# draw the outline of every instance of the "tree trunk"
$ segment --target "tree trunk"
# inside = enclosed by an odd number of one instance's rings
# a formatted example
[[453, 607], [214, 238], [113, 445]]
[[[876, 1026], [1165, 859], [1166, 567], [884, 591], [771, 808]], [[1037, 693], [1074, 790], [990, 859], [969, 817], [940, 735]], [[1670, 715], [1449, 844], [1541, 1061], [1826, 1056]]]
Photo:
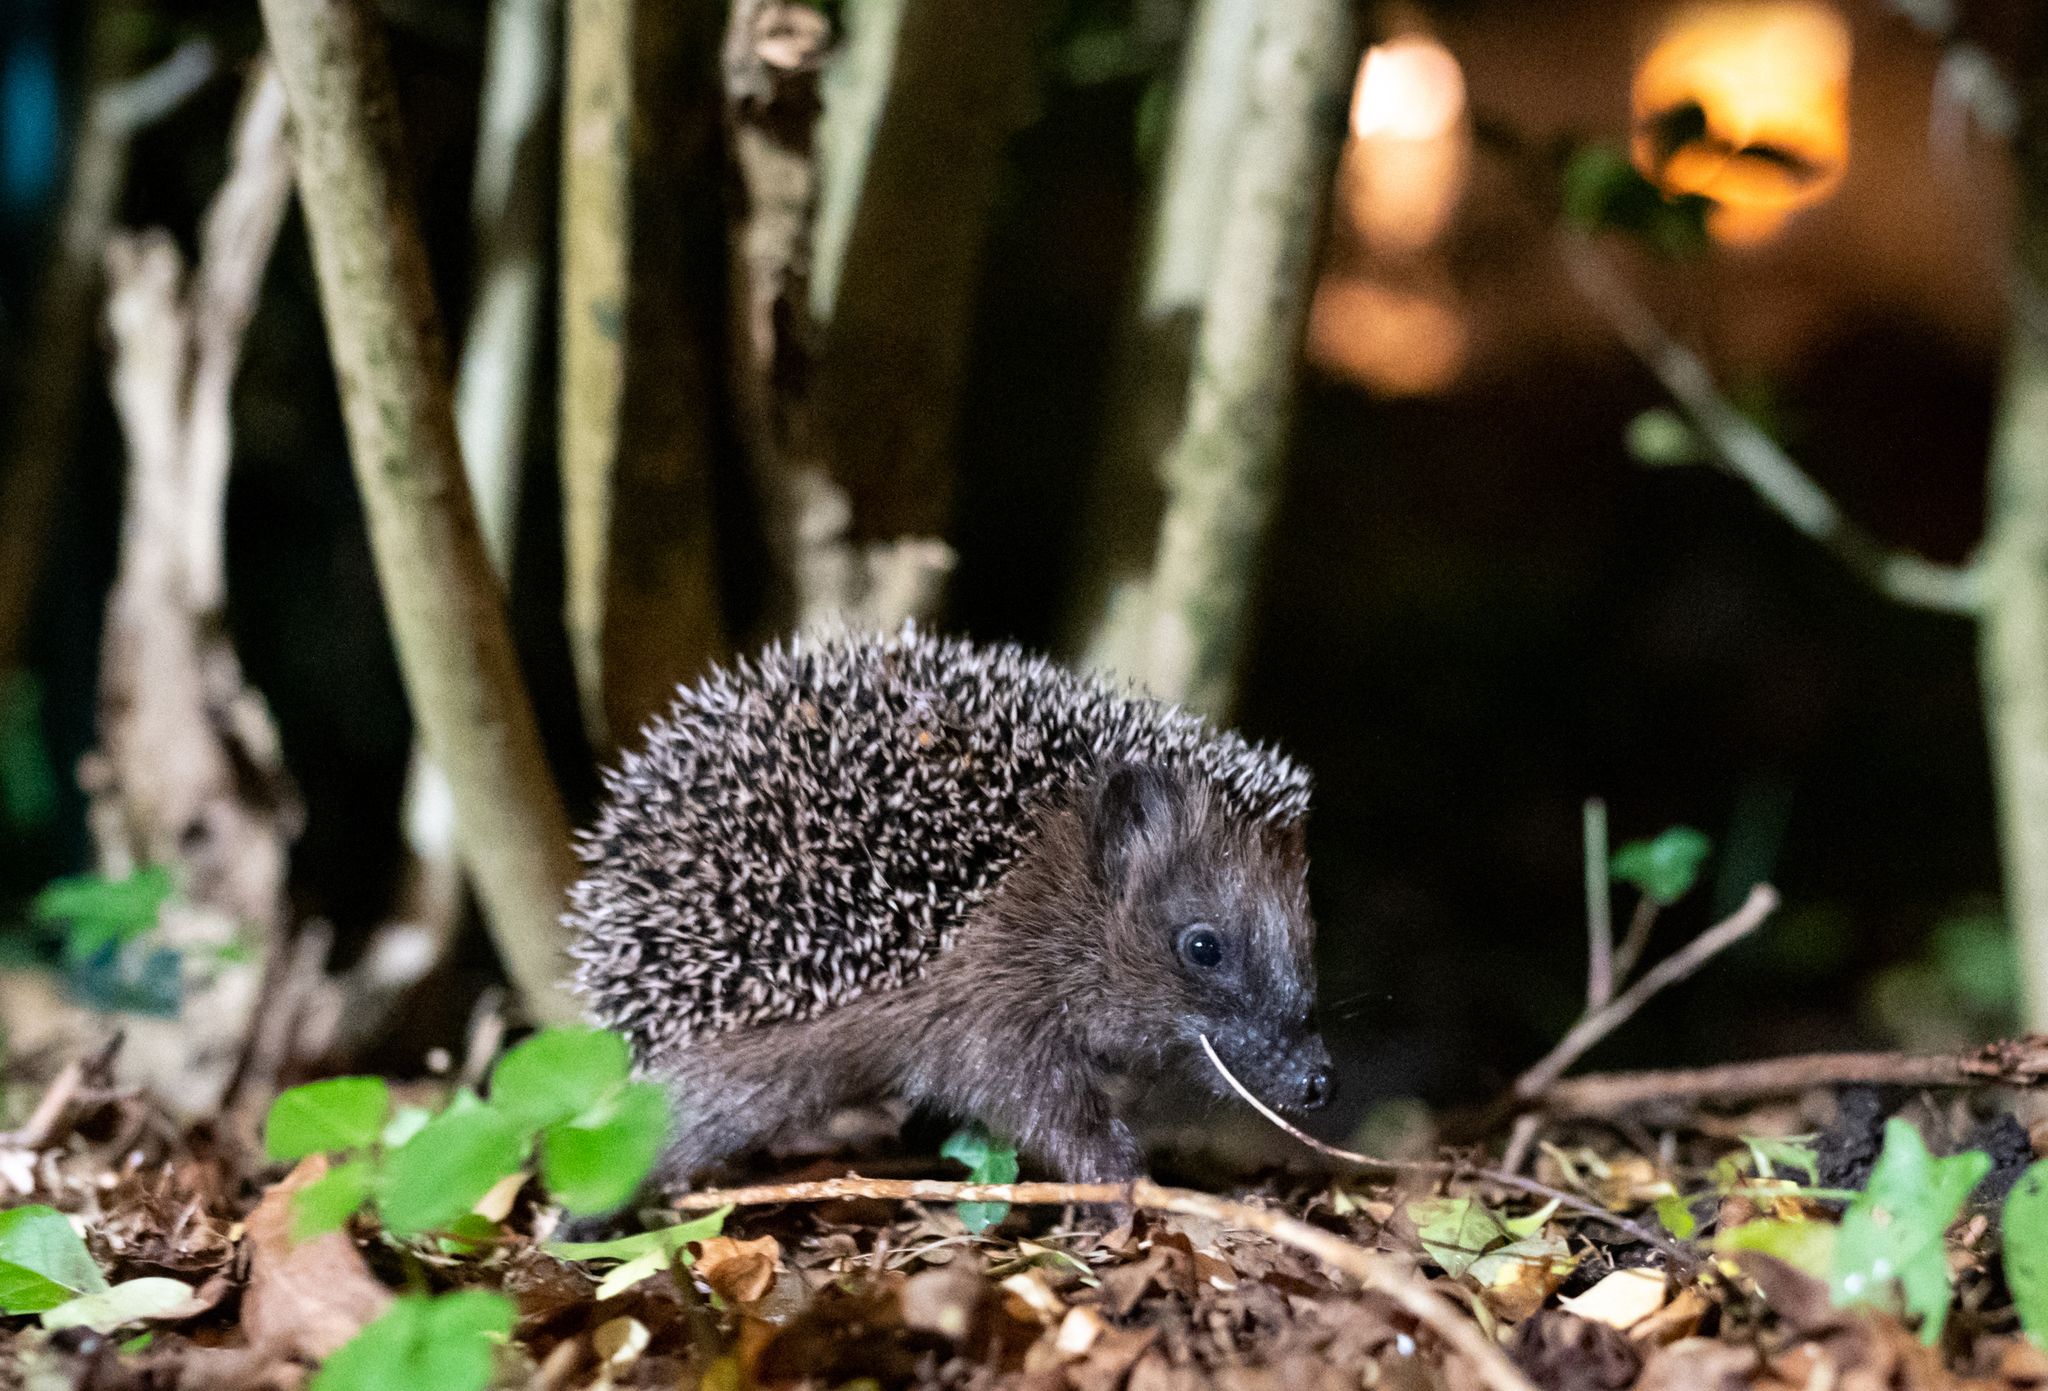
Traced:
[[720, 397], [706, 345], [723, 327], [724, 223], [717, 130], [722, 98], [717, 69], [721, 16], [710, 7], [637, 0], [572, 0], [568, 7], [562, 203], [562, 363], [561, 460], [565, 517], [566, 616], [589, 735], [603, 751], [667, 705], [677, 681], [689, 679], [726, 653], [716, 584], [711, 476]]
[[2025, 121], [2017, 143], [2018, 218], [2008, 350], [1994, 426], [1986, 540], [1983, 550], [1982, 674], [2005, 863], [2008, 909], [2020, 955], [2027, 1021], [2036, 1030], [2048, 1023], [2048, 62], [2048, 25], [2037, 21], [2031, 63], [2022, 74]]
[[428, 754], [448, 773], [464, 856], [504, 965], [534, 1016], [551, 1020], [575, 1016], [561, 982], [565, 973], [562, 897], [575, 872], [567, 819], [546, 763], [463, 470], [457, 437], [447, 356], [410, 189], [385, 45], [366, 0], [262, 0], [265, 23], [294, 119], [299, 190], [311, 239], [352, 457], [402, 673]]

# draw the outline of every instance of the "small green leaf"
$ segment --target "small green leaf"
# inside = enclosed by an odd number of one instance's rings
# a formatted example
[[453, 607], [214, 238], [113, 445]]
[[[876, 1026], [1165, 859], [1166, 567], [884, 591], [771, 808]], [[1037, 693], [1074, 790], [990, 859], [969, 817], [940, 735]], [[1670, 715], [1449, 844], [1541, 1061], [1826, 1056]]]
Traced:
[[1799, 1220], [1764, 1219], [1721, 1230], [1712, 1243], [1717, 1253], [1755, 1251], [1783, 1261], [1816, 1279], [1826, 1279], [1833, 1267], [1838, 1228], [1826, 1222]]
[[1696, 432], [1679, 414], [1669, 408], [1659, 407], [1643, 411], [1630, 420], [1625, 433], [1625, 447], [1636, 462], [1655, 467], [1672, 467], [1699, 463], [1707, 456]]
[[539, 1032], [504, 1054], [492, 1072], [490, 1101], [505, 1114], [533, 1131], [579, 1116], [626, 1081], [631, 1070], [628, 1043], [617, 1033], [589, 1028], [551, 1028]]
[[118, 881], [94, 875], [75, 876], [54, 881], [33, 899], [28, 910], [32, 920], [65, 928], [65, 959], [74, 967], [133, 941], [156, 926], [162, 907], [173, 892], [173, 881], [167, 868], [149, 865]]
[[607, 1101], [583, 1114], [547, 1127], [541, 1138], [542, 1178], [553, 1198], [572, 1214], [590, 1214], [609, 1211], [628, 1201], [644, 1182], [667, 1138], [671, 1111], [666, 1094], [655, 1083], [639, 1082], [620, 1087]]
[[[978, 1184], [1009, 1184], [1015, 1182], [1019, 1172], [1017, 1152], [1013, 1146], [1005, 1146], [985, 1130], [971, 1126], [955, 1132], [942, 1146], [941, 1155], [964, 1165], [970, 1170], [966, 1182]], [[957, 1205], [958, 1215], [971, 1233], [986, 1231], [1003, 1221], [1011, 1209], [1007, 1202], [965, 1202]]]
[[299, 1190], [292, 1198], [290, 1236], [294, 1244], [341, 1229], [369, 1197], [373, 1181], [373, 1171], [369, 1161], [360, 1159], [340, 1164]]
[[296, 1087], [281, 1093], [271, 1105], [265, 1128], [265, 1148], [270, 1159], [292, 1162], [315, 1153], [344, 1152], [369, 1146], [377, 1140], [389, 1107], [388, 1086], [382, 1078], [363, 1076], [333, 1078]]
[[501, 1294], [468, 1289], [436, 1297], [404, 1295], [327, 1360], [310, 1383], [310, 1391], [383, 1391], [398, 1387], [431, 1387], [438, 1391], [482, 1391], [492, 1377], [494, 1345], [509, 1335], [517, 1312], [511, 1300]]
[[406, 1237], [446, 1226], [471, 1210], [494, 1184], [522, 1167], [528, 1152], [527, 1132], [494, 1108], [480, 1104], [463, 1110], [449, 1110], [431, 1120], [403, 1145], [387, 1153], [376, 1184], [378, 1207], [387, 1230], [394, 1236]]
[[2020, 1177], [2005, 1201], [2002, 1217], [2005, 1275], [2023, 1329], [2034, 1344], [2048, 1350], [2048, 1160], [2034, 1162]]
[[1819, 1158], [1811, 1142], [1816, 1138], [1812, 1135], [1787, 1137], [1740, 1137], [1751, 1153], [1758, 1177], [1768, 1179], [1777, 1177], [1776, 1169], [1782, 1168], [1803, 1172], [1809, 1185], [1817, 1183]]
[[180, 1281], [162, 1277], [145, 1277], [123, 1282], [105, 1290], [78, 1296], [42, 1314], [39, 1322], [49, 1331], [82, 1326], [107, 1335], [126, 1325], [162, 1317], [189, 1306], [193, 1297], [192, 1287]]
[[1614, 230], [1630, 233], [1662, 254], [1675, 258], [1696, 255], [1708, 245], [1706, 215], [1713, 204], [1693, 194], [1668, 197], [1637, 170], [1625, 151], [1610, 143], [1594, 142], [1574, 150], [1562, 173], [1562, 211], [1566, 222], [1587, 233]]
[[1944, 1237], [1968, 1197], [1992, 1166], [1990, 1156], [1977, 1150], [1941, 1159], [1934, 1158], [1911, 1123], [1895, 1116], [1887, 1122], [1883, 1147], [1865, 1192], [1849, 1205], [1840, 1226], [1830, 1284], [1837, 1305], [1889, 1302], [1894, 1284], [1903, 1295], [1905, 1312], [1920, 1315], [1922, 1340], [1930, 1345], [1939, 1341], [1951, 1298]]
[[1659, 1198], [1655, 1205], [1655, 1212], [1660, 1222], [1671, 1236], [1680, 1241], [1690, 1240], [1697, 1232], [1697, 1221], [1686, 1198], [1679, 1193], [1670, 1193]]
[[77, 1295], [107, 1290], [107, 1283], [66, 1216], [47, 1205], [28, 1205], [0, 1212], [0, 1314], [38, 1313], [57, 1307]]
[[1652, 840], [1628, 843], [1614, 853], [1611, 863], [1613, 878], [1631, 884], [1658, 903], [1669, 904], [1684, 896], [1693, 886], [1712, 845], [1708, 837], [1693, 828], [1680, 826], [1667, 830]]
[[1478, 1201], [1468, 1196], [1423, 1199], [1409, 1202], [1405, 1209], [1428, 1256], [1451, 1277], [1462, 1276], [1488, 1250], [1511, 1241], [1511, 1234], [1499, 1218]]
[[382, 1130], [380, 1138], [382, 1144], [387, 1150], [399, 1148], [420, 1131], [436, 1115], [432, 1109], [415, 1104], [406, 1104], [398, 1107]]
[[732, 1208], [728, 1205], [688, 1221], [608, 1241], [576, 1243], [548, 1242], [541, 1248], [558, 1259], [584, 1261], [610, 1260], [625, 1261], [639, 1257], [650, 1251], [657, 1251], [671, 1257], [680, 1253], [687, 1259], [688, 1253], [683, 1249], [688, 1243], [705, 1241], [720, 1234]]

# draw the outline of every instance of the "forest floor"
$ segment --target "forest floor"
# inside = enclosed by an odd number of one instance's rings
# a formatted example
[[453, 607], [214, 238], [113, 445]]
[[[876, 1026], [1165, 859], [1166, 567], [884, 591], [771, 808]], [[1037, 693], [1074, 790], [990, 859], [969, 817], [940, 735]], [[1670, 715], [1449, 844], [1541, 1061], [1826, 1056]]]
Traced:
[[[0, 1208], [42, 1204], [70, 1216], [103, 1280], [135, 1302], [57, 1330], [26, 1314], [0, 1320], [0, 1387], [289, 1388], [393, 1306], [394, 1291], [491, 1290], [511, 1297], [510, 1336], [484, 1340], [475, 1365], [425, 1316], [382, 1373], [319, 1374], [323, 1387], [492, 1385], [542, 1387], [1025, 1387], [1079, 1391], [1357, 1387], [1549, 1388], [2036, 1388], [2048, 1386], [2048, 1357], [2022, 1335], [2020, 1317], [2048, 1283], [2048, 1200], [2010, 1089], [1836, 1088], [1733, 1110], [1689, 1104], [1655, 1119], [1523, 1125], [1512, 1172], [1448, 1162], [1400, 1175], [1369, 1171], [1269, 1179], [1230, 1198], [1141, 1184], [1134, 1207], [1049, 1203], [980, 1210], [893, 1195], [947, 1188], [845, 1176], [845, 1162], [819, 1162], [738, 1198], [724, 1215], [689, 1212], [698, 1241], [606, 1257], [558, 1255], [559, 1215], [523, 1172], [478, 1203], [460, 1238], [394, 1239], [368, 1221], [295, 1242], [288, 1228], [292, 1195], [327, 1170], [317, 1155], [293, 1166], [268, 1160], [249, 1123], [179, 1124], [142, 1096], [74, 1065], [42, 1089], [25, 1125], [0, 1137]], [[35, 1272], [64, 1284], [63, 1270], [0, 1230], [0, 1308]], [[958, 1172], [934, 1156], [917, 1173]]]

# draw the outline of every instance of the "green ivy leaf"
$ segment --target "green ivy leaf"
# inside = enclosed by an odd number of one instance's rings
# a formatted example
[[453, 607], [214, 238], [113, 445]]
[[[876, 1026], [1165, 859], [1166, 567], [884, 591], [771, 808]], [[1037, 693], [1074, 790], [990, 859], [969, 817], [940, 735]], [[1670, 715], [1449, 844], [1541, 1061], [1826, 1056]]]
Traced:
[[382, 1078], [363, 1076], [333, 1078], [296, 1087], [281, 1093], [272, 1104], [265, 1123], [265, 1148], [272, 1160], [290, 1162], [317, 1153], [344, 1152], [370, 1146], [377, 1141], [389, 1108], [388, 1086]]
[[298, 1191], [292, 1198], [290, 1236], [294, 1244], [341, 1229], [369, 1197], [373, 1182], [373, 1169], [368, 1161], [359, 1159], [336, 1166]]
[[1633, 885], [1658, 903], [1670, 905], [1690, 891], [1711, 848], [1711, 840], [1696, 829], [1681, 826], [1670, 828], [1652, 840], [1628, 843], [1614, 853], [1610, 868], [1614, 878]]
[[492, 1071], [490, 1101], [506, 1115], [533, 1131], [578, 1117], [624, 1084], [631, 1070], [627, 1041], [615, 1032], [588, 1028], [551, 1028], [539, 1032], [504, 1054]]
[[1409, 1202], [1405, 1209], [1428, 1256], [1451, 1277], [1462, 1276], [1489, 1250], [1514, 1239], [1499, 1217], [1470, 1196], [1423, 1199]]
[[77, 1295], [105, 1291], [109, 1286], [65, 1215], [45, 1205], [27, 1205], [0, 1212], [0, 1314], [39, 1313], [60, 1306]]
[[541, 1136], [542, 1178], [553, 1198], [573, 1214], [588, 1214], [611, 1211], [629, 1200], [645, 1180], [667, 1139], [671, 1113], [666, 1095], [658, 1085], [642, 1081], [618, 1089], [613, 1096], [576, 1118], [550, 1126]]
[[1920, 1315], [1922, 1340], [1930, 1345], [1939, 1341], [1950, 1303], [1949, 1273], [1943, 1239], [1966, 1199], [1992, 1166], [1989, 1155], [1973, 1150], [1947, 1158], [1934, 1159], [1912, 1124], [1895, 1116], [1886, 1125], [1885, 1142], [1866, 1189], [1846, 1210], [1838, 1234], [1830, 1286], [1837, 1305], [1887, 1302], [1895, 1283], [1903, 1296], [1906, 1313]]
[[1717, 1232], [1713, 1245], [1717, 1253], [1753, 1251], [1776, 1258], [1816, 1279], [1825, 1280], [1833, 1268], [1838, 1230], [1833, 1224], [1817, 1221], [1778, 1219], [1762, 1219]]
[[164, 1277], [144, 1277], [119, 1283], [106, 1290], [80, 1295], [40, 1315], [41, 1326], [50, 1331], [83, 1326], [106, 1335], [126, 1325], [160, 1318], [185, 1308], [193, 1299], [193, 1287], [177, 1280]]
[[523, 1166], [529, 1146], [529, 1133], [491, 1106], [481, 1104], [435, 1116], [403, 1145], [387, 1153], [376, 1184], [378, 1206], [388, 1232], [403, 1238], [446, 1226], [471, 1210], [493, 1185]]
[[28, 915], [38, 923], [61, 926], [65, 931], [64, 954], [67, 964], [76, 967], [134, 940], [155, 927], [161, 910], [175, 888], [169, 871], [161, 866], [147, 866], [118, 881], [94, 875], [73, 876], [53, 881], [32, 900]]
[[2039, 1347], [2048, 1348], [2048, 1160], [2034, 1162], [2021, 1176], [2005, 1200], [2002, 1217], [2005, 1274], [2021, 1324], [2029, 1339]]
[[[1008, 1184], [1016, 1181], [1019, 1171], [1017, 1152], [1013, 1146], [1005, 1146], [980, 1127], [966, 1127], [950, 1136], [942, 1148], [941, 1155], [962, 1164], [970, 1170], [966, 1182], [978, 1184]], [[957, 1213], [969, 1231], [979, 1233], [995, 1226], [1007, 1217], [1011, 1205], [999, 1202], [965, 1202], [957, 1205]]]
[[688, 1221], [611, 1240], [595, 1242], [548, 1242], [541, 1249], [562, 1260], [591, 1261], [606, 1260], [627, 1261], [654, 1251], [671, 1258], [679, 1254], [687, 1261], [689, 1257], [685, 1247], [688, 1243], [705, 1241], [720, 1234], [732, 1208], [728, 1205]]
[[1655, 1205], [1655, 1213], [1660, 1223], [1673, 1238], [1680, 1241], [1690, 1240], [1697, 1232], [1697, 1221], [1686, 1198], [1679, 1193], [1670, 1193], [1659, 1198]]
[[465, 1290], [438, 1296], [403, 1295], [384, 1314], [366, 1326], [328, 1359], [310, 1383], [310, 1391], [384, 1391], [397, 1387], [431, 1387], [438, 1391], [481, 1391], [491, 1380], [494, 1345], [510, 1335], [516, 1311], [511, 1299], [489, 1291]]

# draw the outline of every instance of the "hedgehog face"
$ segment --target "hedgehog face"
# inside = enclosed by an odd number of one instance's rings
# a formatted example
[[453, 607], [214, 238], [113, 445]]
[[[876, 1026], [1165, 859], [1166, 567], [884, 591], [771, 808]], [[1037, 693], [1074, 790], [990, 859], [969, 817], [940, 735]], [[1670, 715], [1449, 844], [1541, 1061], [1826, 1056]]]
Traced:
[[1153, 1059], [1192, 1068], [1220, 1094], [1228, 1087], [1202, 1054], [1199, 1041], [1207, 1036], [1233, 1073], [1264, 1100], [1280, 1107], [1311, 1109], [1326, 1103], [1332, 1086], [1330, 1056], [1314, 1025], [1313, 923], [1308, 913], [1300, 826], [1278, 829], [1230, 815], [1199, 776], [1125, 764], [1108, 772], [1092, 789], [1087, 825], [1093, 870], [1108, 902], [1100, 1018], [1122, 1022], [1094, 1041], [1097, 1051], [1124, 1064]]

